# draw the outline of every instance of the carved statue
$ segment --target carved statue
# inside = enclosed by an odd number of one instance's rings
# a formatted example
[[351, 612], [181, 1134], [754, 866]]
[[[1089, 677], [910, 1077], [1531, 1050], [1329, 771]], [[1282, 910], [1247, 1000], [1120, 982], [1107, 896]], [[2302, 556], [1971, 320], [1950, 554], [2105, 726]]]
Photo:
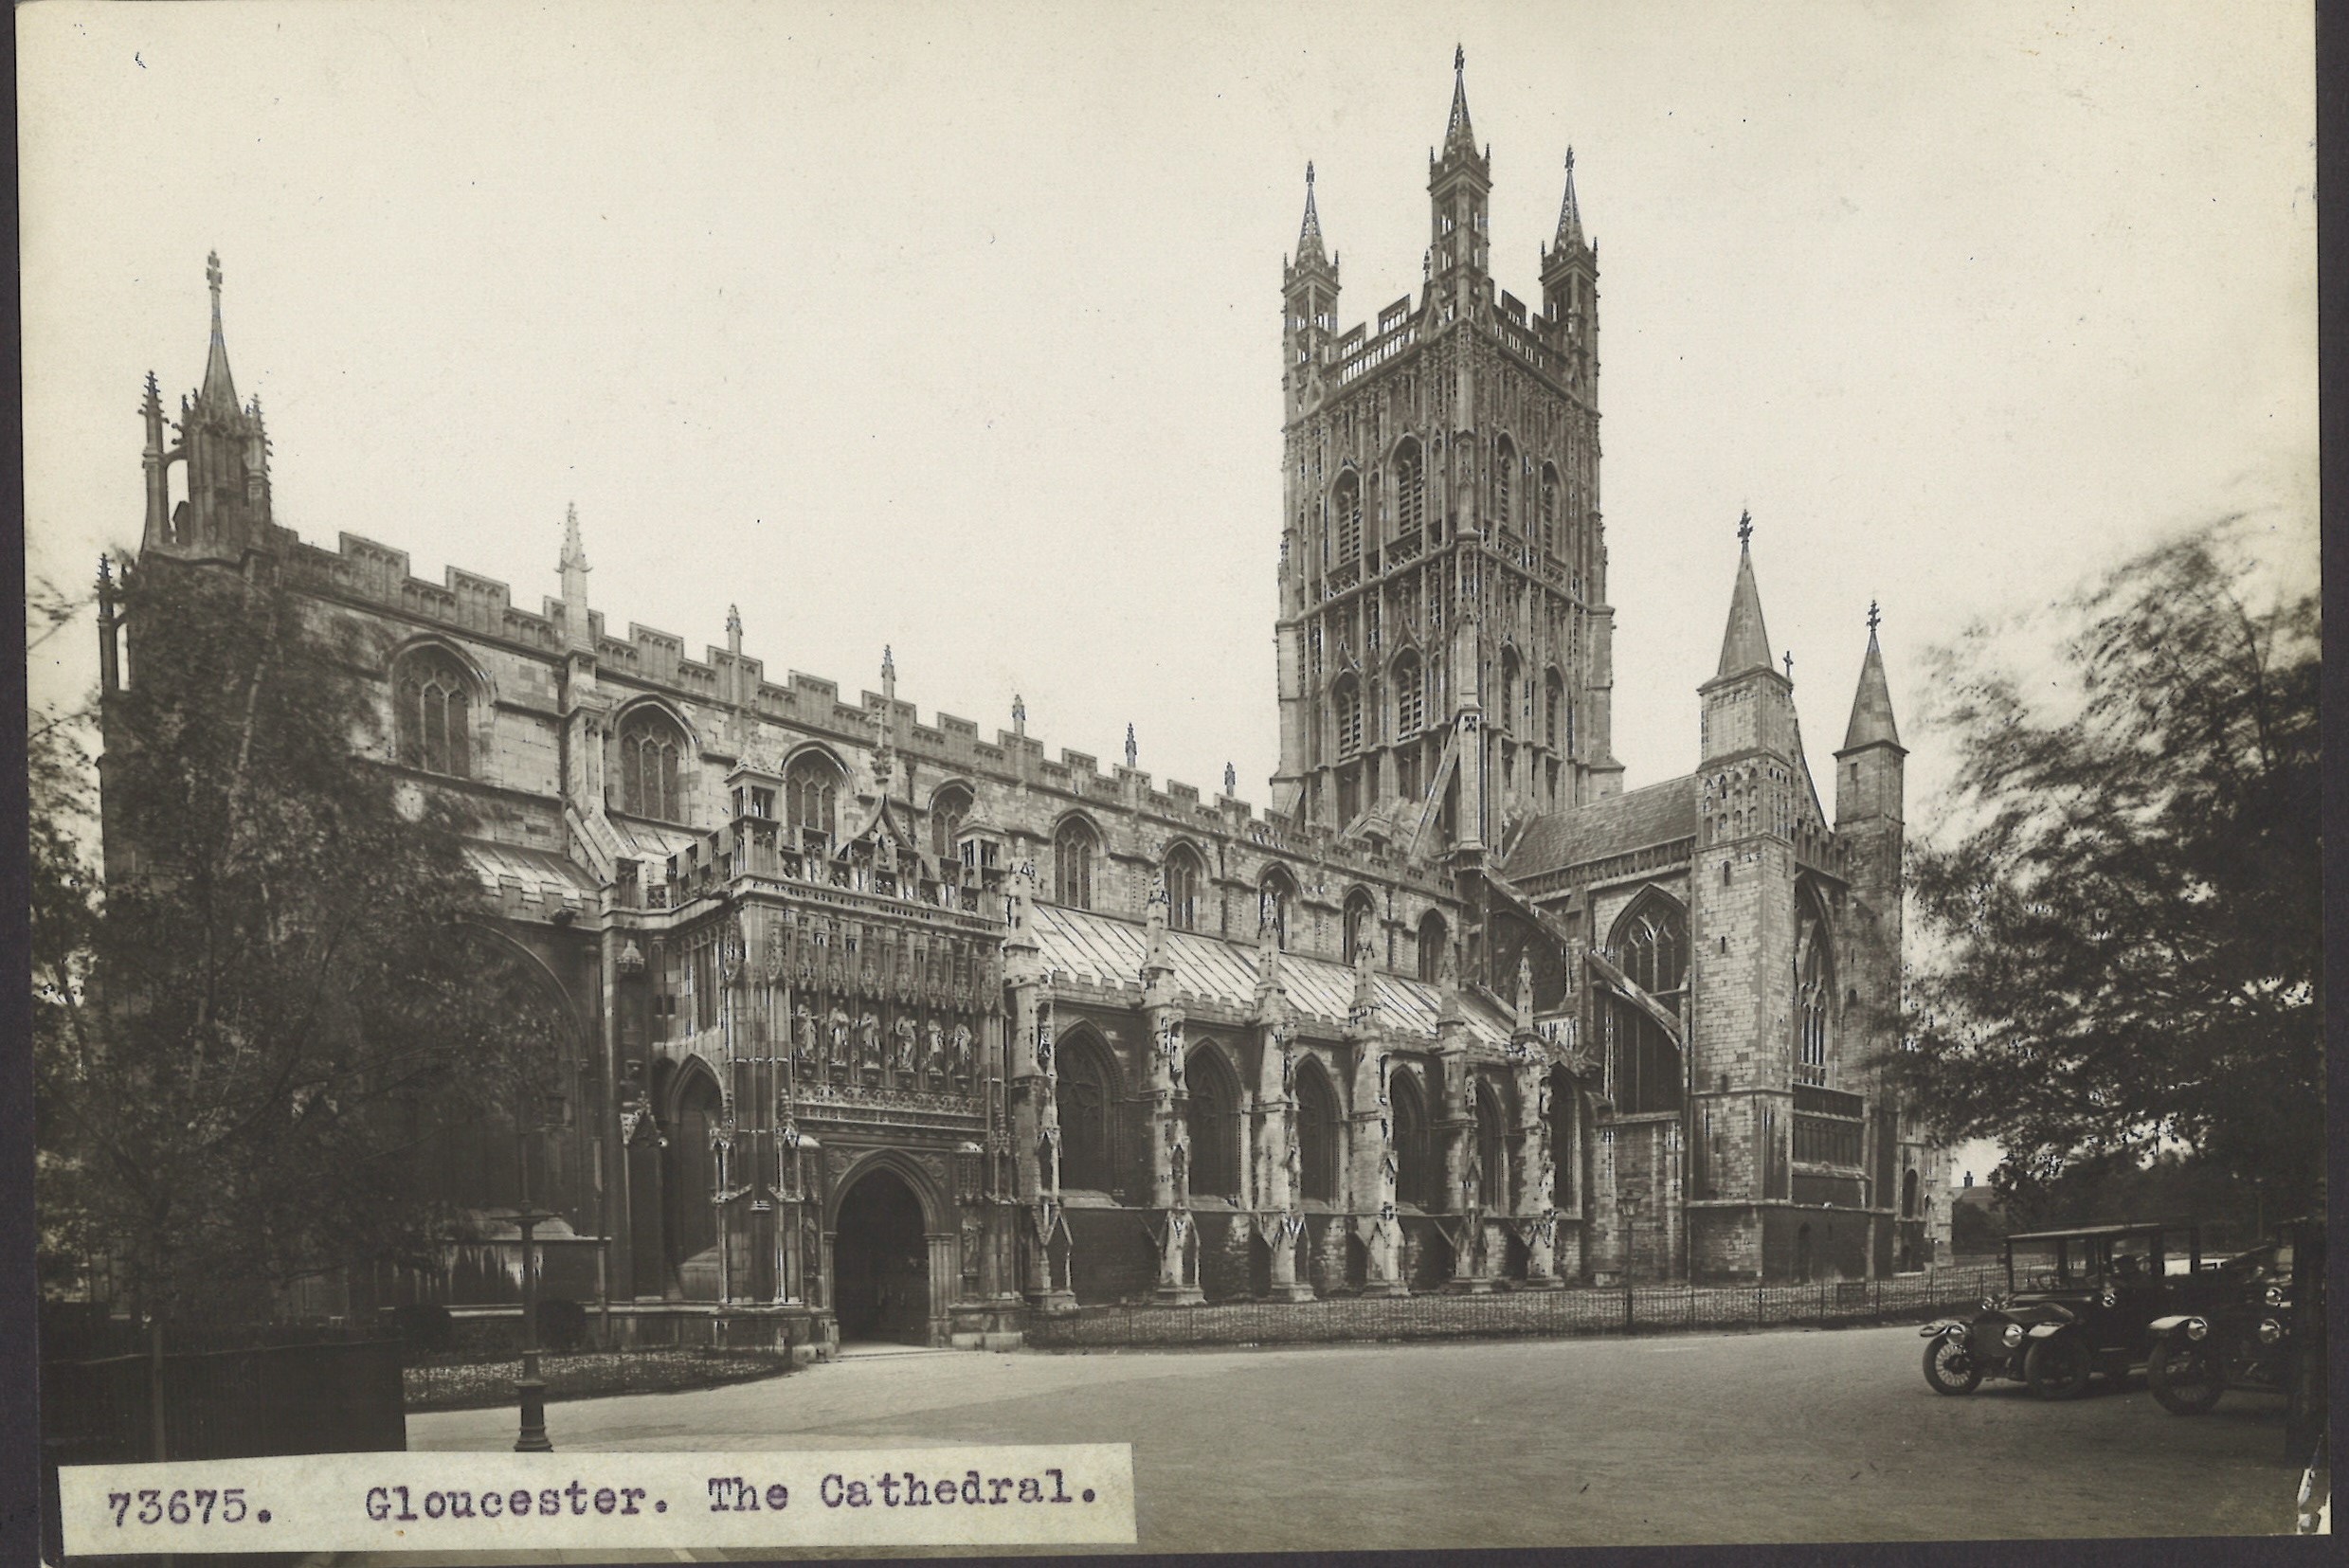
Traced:
[[831, 1011], [827, 1019], [830, 1036], [830, 1061], [835, 1068], [845, 1068], [849, 1062], [849, 1047], [851, 1021], [845, 1011], [836, 1005]]
[[866, 1069], [878, 1069], [883, 1065], [879, 1020], [872, 1012], [866, 1012], [857, 1021], [858, 1057], [858, 1067]]
[[927, 1021], [924, 1032], [923, 1070], [928, 1076], [935, 1077], [947, 1070], [943, 1027], [935, 1018]]
[[958, 1077], [967, 1077], [972, 1070], [972, 1034], [967, 1024], [957, 1023], [951, 1035], [951, 1057], [953, 1071]]
[[917, 1064], [916, 1053], [917, 1034], [916, 1026], [910, 1017], [900, 1016], [894, 1021], [893, 1028], [894, 1042], [895, 1068], [898, 1072], [911, 1074], [915, 1072]]
[[817, 1027], [814, 1016], [806, 1004], [803, 1003], [797, 1008], [794, 1019], [796, 1054], [801, 1060], [810, 1062], [815, 1060], [818, 1054]]
[[1178, 1203], [1187, 1196], [1187, 1147], [1178, 1141], [1171, 1151], [1169, 1160], [1171, 1186]]

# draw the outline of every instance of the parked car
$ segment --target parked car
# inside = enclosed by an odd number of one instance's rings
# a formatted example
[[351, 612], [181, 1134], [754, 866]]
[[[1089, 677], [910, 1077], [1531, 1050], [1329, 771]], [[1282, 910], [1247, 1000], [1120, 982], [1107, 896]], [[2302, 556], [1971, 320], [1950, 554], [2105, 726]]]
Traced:
[[2007, 1292], [1985, 1300], [1972, 1317], [1942, 1319], [1924, 1327], [1925, 1381], [1938, 1393], [1953, 1396], [1972, 1393], [1987, 1377], [2023, 1380], [2042, 1398], [2069, 1398], [2085, 1393], [2095, 1373], [2123, 1379], [2150, 1351], [2152, 1324], [2166, 1306], [2184, 1304], [2203, 1289], [2198, 1229], [2192, 1221], [2106, 1225], [2011, 1235], [2005, 1240]]
[[2294, 1307], [2304, 1290], [2319, 1295], [2313, 1321], [2322, 1324], [2322, 1247], [2309, 1233], [2318, 1221], [2301, 1219], [2281, 1224], [2268, 1243], [2227, 1261], [2212, 1272], [2215, 1285], [2195, 1310], [2166, 1315], [2154, 1320], [2147, 1366], [2148, 1384], [2157, 1401], [2173, 1415], [2195, 1415], [2211, 1410], [2229, 1387], [2288, 1394], [2303, 1336], [2296, 1334]]

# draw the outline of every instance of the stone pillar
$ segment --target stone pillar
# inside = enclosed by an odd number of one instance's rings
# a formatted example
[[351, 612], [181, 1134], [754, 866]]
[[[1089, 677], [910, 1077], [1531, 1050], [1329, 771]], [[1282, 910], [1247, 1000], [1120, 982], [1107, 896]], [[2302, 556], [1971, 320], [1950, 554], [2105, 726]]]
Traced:
[[1204, 1298], [1194, 1271], [1185, 1266], [1193, 1229], [1188, 1205], [1187, 1094], [1184, 1074], [1184, 1014], [1176, 1000], [1173, 964], [1166, 946], [1166, 892], [1162, 872], [1155, 879], [1146, 912], [1146, 954], [1141, 975], [1150, 1031], [1150, 1138], [1151, 1205], [1165, 1216], [1160, 1240], [1160, 1265], [1154, 1299], [1162, 1305], [1202, 1306]]
[[1296, 1271], [1297, 1243], [1305, 1226], [1300, 1202], [1300, 1174], [1293, 1123], [1296, 1059], [1292, 1027], [1284, 1021], [1261, 1025], [1258, 1102], [1263, 1110], [1263, 1186], [1260, 1198], [1258, 1222], [1271, 1252], [1270, 1286], [1273, 1299], [1287, 1301], [1311, 1300], [1314, 1294], [1310, 1279], [1299, 1280]]

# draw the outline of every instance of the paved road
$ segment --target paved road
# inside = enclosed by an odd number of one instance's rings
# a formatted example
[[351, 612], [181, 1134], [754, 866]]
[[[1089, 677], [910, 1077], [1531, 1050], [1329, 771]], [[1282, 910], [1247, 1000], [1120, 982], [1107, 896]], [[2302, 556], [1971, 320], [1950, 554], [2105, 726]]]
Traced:
[[[2165, 1415], [2141, 1388], [2045, 1405], [2015, 1385], [1991, 1385], [1964, 1399], [1935, 1397], [1922, 1380], [1915, 1329], [1221, 1351], [990, 1355], [964, 1352], [858, 1355], [782, 1379], [694, 1393], [584, 1401], [551, 1406], [548, 1424], [560, 1450], [825, 1449], [940, 1442], [1131, 1442], [1143, 1551], [2226, 1534], [2288, 1531], [2296, 1476], [2282, 1464], [2278, 1401], [2235, 1395], [2197, 1420]], [[510, 1412], [467, 1412], [411, 1417], [413, 1449], [497, 1449], [512, 1443]]]

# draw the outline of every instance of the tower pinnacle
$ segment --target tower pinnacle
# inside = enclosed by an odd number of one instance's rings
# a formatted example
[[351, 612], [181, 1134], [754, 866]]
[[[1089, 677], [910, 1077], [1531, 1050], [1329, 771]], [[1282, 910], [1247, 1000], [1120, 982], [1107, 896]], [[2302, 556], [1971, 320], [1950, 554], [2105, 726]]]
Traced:
[[223, 273], [217, 250], [208, 253], [206, 272], [210, 297], [211, 313], [209, 344], [207, 368], [199, 395], [200, 402], [215, 411], [235, 412], [239, 406], [225, 344], [222, 305]]
[[1303, 265], [1309, 259], [1318, 261], [1326, 259], [1323, 238], [1317, 213], [1314, 189], [1315, 175], [1313, 164], [1309, 161], [1306, 175], [1306, 200], [1298, 245], [1298, 262]]
[[1868, 616], [1869, 639], [1842, 752], [1880, 744], [1900, 747], [1877, 632], [1881, 618], [1877, 605], [1871, 601]]
[[1776, 674], [1750, 554], [1750, 539], [1754, 529], [1749, 514], [1742, 514], [1738, 529], [1741, 544], [1740, 561], [1716, 679], [1758, 669]]
[[1574, 177], [1575, 153], [1569, 145], [1564, 157], [1565, 178], [1560, 217], [1552, 249], [1561, 251], [1585, 243]]
[[1464, 46], [1455, 45], [1455, 89], [1449, 116], [1444, 145], [1444, 156], [1449, 157], [1456, 153], [1463, 153], [1473, 158], [1476, 155], [1476, 145], [1465, 94], [1464, 72], [1465, 59]]

